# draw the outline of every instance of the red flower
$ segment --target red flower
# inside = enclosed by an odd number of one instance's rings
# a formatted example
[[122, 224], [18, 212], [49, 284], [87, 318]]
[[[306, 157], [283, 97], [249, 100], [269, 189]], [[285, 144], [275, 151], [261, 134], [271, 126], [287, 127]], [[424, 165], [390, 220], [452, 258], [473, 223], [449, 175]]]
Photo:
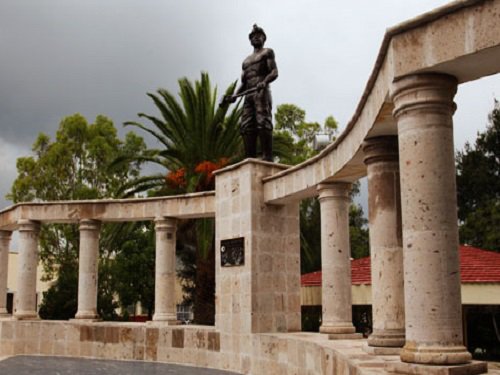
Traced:
[[174, 188], [186, 187], [187, 184], [185, 178], [185, 168], [179, 168], [179, 169], [172, 171], [171, 171], [167, 174], [165, 178], [168, 185]]
[[210, 161], [204, 161], [198, 164], [195, 168], [195, 172], [199, 174], [204, 175], [204, 178], [200, 180], [200, 184], [197, 190], [204, 190], [209, 189], [214, 187], [214, 177], [213, 172], [216, 170], [221, 168], [225, 166], [229, 163], [229, 159], [224, 157], [220, 159], [215, 163]]

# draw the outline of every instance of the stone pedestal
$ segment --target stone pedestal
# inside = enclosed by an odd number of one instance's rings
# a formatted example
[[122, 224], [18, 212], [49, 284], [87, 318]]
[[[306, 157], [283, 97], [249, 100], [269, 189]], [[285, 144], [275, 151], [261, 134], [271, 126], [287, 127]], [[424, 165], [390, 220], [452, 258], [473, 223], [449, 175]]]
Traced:
[[9, 248], [11, 237], [11, 231], [0, 231], [0, 318], [10, 316], [7, 311], [7, 292], [8, 272]]
[[97, 305], [98, 272], [99, 250], [100, 222], [92, 220], [81, 220], [80, 225], [79, 273], [78, 284], [78, 310], [74, 319], [85, 319], [94, 320], [98, 319]]
[[351, 183], [332, 183], [330, 184], [322, 184], [318, 186], [321, 215], [321, 245], [322, 267], [322, 324], [319, 332], [330, 334], [330, 338], [344, 339], [357, 337], [348, 335], [355, 333], [355, 328], [352, 323], [351, 267], [350, 259], [349, 214]]
[[38, 264], [38, 243], [40, 227], [39, 223], [35, 221], [21, 219], [18, 223], [19, 239], [18, 272], [17, 277], [17, 291], [15, 295], [14, 308], [14, 318], [19, 320], [38, 319], [36, 299], [37, 266]]
[[368, 139], [363, 146], [367, 168], [370, 241], [372, 297], [373, 332], [368, 339], [368, 345], [372, 347], [402, 347], [405, 343], [404, 294], [401, 215], [400, 192], [400, 180], [398, 156], [398, 144], [396, 135]]
[[397, 120], [400, 158], [403, 235], [406, 330], [406, 343], [401, 353], [401, 360], [405, 362], [442, 365], [462, 364], [471, 361], [471, 356], [463, 345], [458, 242], [457, 212], [452, 115], [456, 109], [453, 100], [458, 83], [454, 77], [438, 74], [409, 75], [394, 82], [392, 89], [392, 95], [395, 106], [394, 115]]
[[175, 295], [176, 267], [176, 259], [175, 255], [176, 241], [176, 219], [172, 218], [157, 218], [155, 221], [156, 241], [155, 284], [155, 312], [153, 316], [153, 321], [171, 325], [180, 324], [177, 320]]
[[[254, 159], [246, 159], [245, 161], [216, 172], [216, 328], [224, 335], [236, 335], [266, 332], [288, 332], [301, 330], [300, 311], [300, 249], [299, 226], [299, 207], [298, 202], [285, 205], [267, 205], [264, 201], [262, 178], [283, 170], [283, 166]], [[237, 266], [221, 266], [221, 240], [243, 238], [244, 246], [244, 263]], [[221, 348], [222, 352], [241, 349], [241, 353], [251, 353], [251, 347], [236, 347], [230, 348]], [[251, 345], [251, 340], [248, 338], [235, 341], [235, 345]]]

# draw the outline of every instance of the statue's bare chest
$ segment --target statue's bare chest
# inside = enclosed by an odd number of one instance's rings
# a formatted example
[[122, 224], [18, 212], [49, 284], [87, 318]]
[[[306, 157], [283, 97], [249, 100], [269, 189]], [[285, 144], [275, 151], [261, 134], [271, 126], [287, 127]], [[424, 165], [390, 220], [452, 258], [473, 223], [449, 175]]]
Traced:
[[267, 63], [268, 49], [264, 49], [260, 51], [252, 54], [245, 59], [243, 63], [243, 70], [246, 72], [252, 71], [259, 72], [264, 72], [268, 70]]

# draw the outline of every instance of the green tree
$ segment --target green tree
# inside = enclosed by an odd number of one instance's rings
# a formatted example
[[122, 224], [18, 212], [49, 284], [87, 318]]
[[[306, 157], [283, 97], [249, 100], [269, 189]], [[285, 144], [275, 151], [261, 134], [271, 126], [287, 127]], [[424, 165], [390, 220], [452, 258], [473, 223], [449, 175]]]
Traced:
[[457, 174], [457, 189], [460, 242], [495, 251], [500, 251], [500, 235], [498, 229], [500, 225], [500, 103], [495, 99], [493, 109], [489, 115], [489, 122], [485, 131], [478, 134], [474, 146], [466, 143], [463, 151], [459, 151], [456, 156]]
[[[320, 133], [329, 135], [331, 142], [335, 140], [338, 130], [338, 124], [333, 116], [328, 116], [321, 127], [318, 122], [306, 122], [306, 111], [293, 104], [283, 104], [278, 106], [275, 115], [275, 125], [274, 138], [278, 162], [295, 165], [306, 160], [320, 152], [313, 148], [315, 136]], [[301, 247], [301, 272], [306, 273], [321, 269], [320, 208], [317, 198], [310, 198], [302, 201], [300, 207]], [[351, 255], [356, 258], [368, 255], [368, 238], [367, 221], [364, 217], [361, 206], [352, 204], [350, 208]], [[353, 197], [359, 193], [358, 185], [354, 184]]]
[[[54, 141], [46, 134], [40, 133], [33, 146], [34, 156], [22, 157], [17, 160], [18, 175], [7, 198], [15, 202], [96, 199], [116, 197], [120, 187], [129, 180], [139, 177], [139, 162], [128, 163], [109, 169], [109, 163], [117, 157], [140, 152], [145, 148], [143, 139], [131, 133], [127, 134], [124, 142], [118, 139], [116, 129], [111, 120], [103, 116], [98, 116], [92, 125], [79, 113], [64, 118], [61, 122]], [[45, 294], [43, 314], [46, 318], [71, 317], [76, 301], [79, 237], [78, 225], [59, 225], [43, 225], [40, 235], [40, 255], [46, 280], [56, 280], [51, 289]], [[103, 317], [112, 317], [114, 313], [113, 293], [109, 288], [108, 272], [110, 256], [118, 251], [123, 236], [116, 236], [115, 224], [105, 224], [101, 230], [99, 280], [99, 311]], [[58, 300], [65, 300], [66, 304], [59, 304]], [[57, 312], [58, 307], [65, 311]]]
[[[137, 114], [141, 119], [148, 120], [145, 124], [133, 121], [124, 124], [137, 127], [153, 136], [162, 146], [158, 149], [149, 149], [136, 156], [133, 160], [152, 162], [164, 168], [164, 172], [139, 178], [123, 187], [129, 193], [149, 190], [150, 195], [168, 195], [210, 190], [215, 189], [213, 171], [240, 159], [243, 154], [238, 122], [242, 112], [238, 104], [230, 112], [227, 106], [218, 106], [217, 89], [213, 89], [207, 73], [202, 73], [199, 81], [192, 82], [186, 78], [178, 80], [179, 88], [178, 98], [165, 89], [160, 89], [155, 93], [147, 93], [159, 111], [160, 117], [141, 113]], [[195, 322], [201, 324], [213, 324], [215, 312], [215, 270], [214, 223], [213, 219], [201, 219], [194, 221], [182, 221], [178, 231], [179, 248], [196, 248], [195, 267], [188, 265], [179, 275], [187, 279], [194, 275], [187, 270], [195, 271], [194, 280], [187, 280], [187, 292], [194, 291], [193, 302]], [[232, 83], [224, 93], [228, 96], [234, 92], [236, 83]], [[203, 287], [194, 288], [193, 284]]]
[[128, 317], [127, 307], [136, 305], [139, 301], [142, 307], [146, 309], [149, 320], [153, 315], [155, 294], [154, 293], [155, 257], [155, 248], [154, 239], [151, 235], [153, 231], [151, 222], [140, 222], [138, 223], [130, 223], [122, 227], [124, 233], [128, 233], [127, 238], [122, 244], [120, 250], [117, 254], [111, 272], [112, 290], [116, 291], [119, 297], [119, 303], [122, 310], [124, 319]]

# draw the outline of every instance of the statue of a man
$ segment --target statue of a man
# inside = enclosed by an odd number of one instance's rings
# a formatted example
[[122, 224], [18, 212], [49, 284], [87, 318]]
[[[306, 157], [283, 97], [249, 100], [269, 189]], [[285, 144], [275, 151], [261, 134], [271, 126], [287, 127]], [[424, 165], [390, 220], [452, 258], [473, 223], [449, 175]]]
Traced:
[[245, 95], [243, 111], [240, 130], [243, 138], [245, 150], [245, 157], [256, 157], [257, 145], [257, 139], [259, 139], [263, 155], [263, 160], [269, 161], [273, 161], [272, 148], [272, 99], [269, 84], [278, 78], [278, 72], [273, 49], [263, 47], [266, 40], [266, 35], [263, 29], [255, 25], [249, 35], [250, 42], [254, 49], [253, 53], [243, 61], [242, 68], [241, 84], [234, 95], [225, 99], [229, 102], [234, 102], [238, 96]]

